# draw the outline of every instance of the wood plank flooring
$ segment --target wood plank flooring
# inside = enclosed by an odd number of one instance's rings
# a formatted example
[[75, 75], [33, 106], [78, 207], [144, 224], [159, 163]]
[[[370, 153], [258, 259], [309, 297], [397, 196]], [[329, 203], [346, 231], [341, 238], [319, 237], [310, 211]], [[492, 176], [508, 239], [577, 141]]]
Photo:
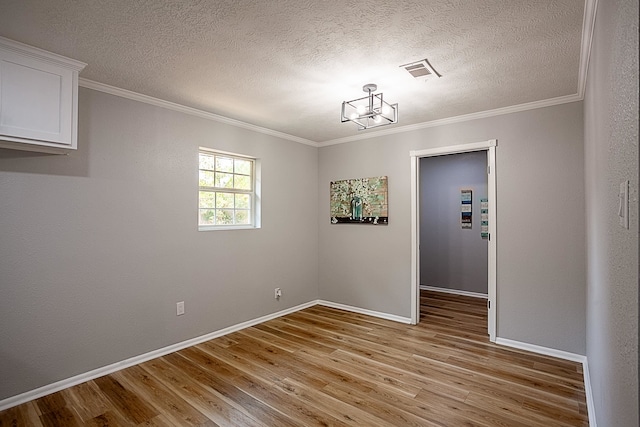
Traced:
[[587, 426], [588, 422], [581, 364], [574, 363], [497, 346], [489, 342], [486, 333], [486, 300], [424, 291], [421, 296], [421, 323], [411, 326], [320, 306], [309, 308], [79, 385], [1, 412], [0, 426], [354, 426]]

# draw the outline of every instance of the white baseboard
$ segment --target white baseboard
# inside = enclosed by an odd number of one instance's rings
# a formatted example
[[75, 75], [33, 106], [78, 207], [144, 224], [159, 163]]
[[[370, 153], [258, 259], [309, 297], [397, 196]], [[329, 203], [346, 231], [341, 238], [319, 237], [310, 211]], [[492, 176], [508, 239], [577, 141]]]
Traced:
[[597, 427], [597, 422], [595, 414], [595, 407], [593, 399], [592, 389], [588, 364], [586, 356], [583, 365], [583, 371], [585, 391], [586, 397], [589, 422], [589, 427]]
[[320, 305], [352, 312], [393, 321], [401, 323], [410, 324], [412, 320], [409, 318], [395, 315], [361, 308], [333, 302], [323, 300], [319, 300], [318, 303]]
[[[121, 361], [81, 374], [14, 396], [0, 400], [0, 412], [7, 409], [56, 392], [103, 376], [183, 349], [216, 338], [298, 311], [317, 305], [320, 305], [393, 321], [406, 324], [412, 323], [410, 318], [395, 315], [323, 300], [316, 300], [244, 322], [216, 331]], [[593, 399], [587, 360], [586, 356], [576, 354], [498, 337], [495, 342], [497, 344], [572, 361], [582, 363], [590, 427], [596, 427]]]
[[420, 285], [420, 290], [427, 290], [437, 292], [452, 294], [467, 296], [485, 299], [489, 298], [487, 294], [473, 292], [461, 290], [452, 289], [436, 287], [424, 285]]
[[410, 319], [403, 317], [327, 301], [315, 300], [294, 307], [247, 321], [216, 331], [143, 354], [84, 373], [37, 388], [15, 396], [0, 400], [0, 412], [7, 409], [56, 392], [109, 374], [183, 349], [216, 338], [301, 310], [317, 305], [322, 305], [353, 312], [403, 323], [410, 324]]
[[244, 322], [216, 331], [143, 354], [84, 373], [14, 396], [0, 400], [0, 412], [7, 409], [56, 392], [109, 374], [186, 348], [216, 338], [262, 323], [266, 321], [292, 313], [319, 304], [317, 300]]
[[583, 376], [585, 391], [589, 422], [589, 427], [597, 427], [594, 404], [587, 358], [586, 356], [564, 351], [536, 345], [503, 338], [498, 337], [495, 342], [496, 344], [528, 351], [544, 355], [581, 363], [583, 368]]
[[546, 347], [536, 345], [513, 340], [497, 337], [495, 343], [501, 345], [514, 348], [528, 351], [543, 355], [559, 358], [584, 364], [586, 360], [586, 356], [564, 351]]

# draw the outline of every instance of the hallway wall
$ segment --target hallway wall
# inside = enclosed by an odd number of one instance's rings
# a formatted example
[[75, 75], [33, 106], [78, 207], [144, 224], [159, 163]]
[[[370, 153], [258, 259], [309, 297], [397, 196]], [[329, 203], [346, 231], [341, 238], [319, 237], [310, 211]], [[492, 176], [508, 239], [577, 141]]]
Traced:
[[[421, 284], [439, 288], [484, 294], [488, 294], [488, 240], [481, 237], [481, 224], [480, 201], [488, 196], [487, 187], [487, 151], [479, 151], [468, 153], [420, 158], [420, 266]], [[472, 189], [472, 228], [464, 230], [461, 226], [461, 189]]]

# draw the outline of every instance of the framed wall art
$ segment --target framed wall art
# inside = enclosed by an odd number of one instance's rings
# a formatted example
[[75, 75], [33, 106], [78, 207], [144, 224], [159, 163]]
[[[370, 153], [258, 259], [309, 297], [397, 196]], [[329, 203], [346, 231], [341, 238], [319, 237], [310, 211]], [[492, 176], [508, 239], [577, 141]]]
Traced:
[[466, 229], [472, 229], [472, 189], [462, 189], [461, 192], [461, 228]]
[[388, 187], [388, 181], [387, 176], [343, 180], [330, 182], [330, 206], [331, 224], [338, 224], [344, 223], [374, 225], [388, 225], [388, 203], [387, 199]]

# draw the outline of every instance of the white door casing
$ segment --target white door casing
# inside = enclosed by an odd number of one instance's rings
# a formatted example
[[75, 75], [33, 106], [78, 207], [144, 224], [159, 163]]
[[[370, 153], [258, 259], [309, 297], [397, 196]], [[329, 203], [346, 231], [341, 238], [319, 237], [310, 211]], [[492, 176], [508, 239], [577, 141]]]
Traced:
[[449, 146], [431, 149], [410, 151], [411, 167], [411, 296], [411, 324], [417, 324], [420, 316], [420, 302], [419, 298], [420, 284], [420, 257], [419, 220], [420, 216], [419, 207], [419, 158], [478, 151], [487, 151], [487, 182], [489, 205], [488, 277], [488, 333], [492, 342], [496, 341], [496, 325], [497, 321], [496, 314], [497, 309], [496, 286], [497, 258], [496, 207], [496, 173], [495, 150], [498, 142], [494, 139], [482, 142]]

